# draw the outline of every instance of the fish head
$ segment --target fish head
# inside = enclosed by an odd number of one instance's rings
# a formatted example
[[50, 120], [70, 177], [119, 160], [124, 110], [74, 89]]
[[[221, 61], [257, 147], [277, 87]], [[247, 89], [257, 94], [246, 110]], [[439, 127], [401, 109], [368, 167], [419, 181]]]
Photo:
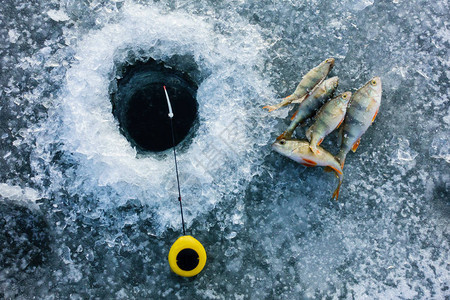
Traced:
[[333, 58], [328, 58], [323, 62], [329, 65], [330, 71], [332, 67], [333, 68], [335, 61], [335, 59]]
[[327, 93], [331, 94], [338, 86], [339, 82], [339, 78], [336, 76], [334, 76], [324, 81], [323, 84]]
[[311, 151], [309, 147], [309, 142], [301, 140], [293, 139], [285, 139], [283, 138], [276, 141], [272, 144], [272, 149], [280, 154], [298, 162], [302, 162], [305, 155], [310, 155]]
[[343, 105], [347, 105], [351, 98], [352, 94], [352, 93], [347, 91], [347, 92], [342, 93], [339, 97], [339, 103], [340, 101]]
[[317, 66], [317, 69], [321, 71], [319, 72], [324, 72], [326, 74], [333, 68], [335, 61], [335, 59], [333, 58], [328, 58], [319, 64], [319, 66]]
[[276, 140], [272, 145], [272, 149], [277, 152], [283, 155], [287, 155], [291, 153], [294, 150], [293, 143], [289, 140], [283, 138], [279, 140]]
[[373, 77], [366, 85], [370, 90], [370, 92], [371, 94], [380, 95], [382, 91], [382, 87], [381, 78], [377, 76], [375, 77]]
[[305, 147], [309, 149], [309, 143], [305, 141], [302, 141], [294, 139], [288, 139], [282, 138], [280, 139], [275, 141], [272, 145], [272, 149], [277, 152], [281, 154], [290, 158], [294, 157], [293, 156], [293, 152], [295, 151], [297, 152], [301, 149]]

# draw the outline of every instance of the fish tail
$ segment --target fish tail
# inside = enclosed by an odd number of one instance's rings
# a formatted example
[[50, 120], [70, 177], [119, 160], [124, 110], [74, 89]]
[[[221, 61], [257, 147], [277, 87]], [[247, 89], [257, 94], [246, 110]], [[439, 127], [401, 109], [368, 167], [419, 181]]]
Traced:
[[267, 105], [262, 108], [264, 109], [268, 109], [270, 113], [271, 112], [278, 109], [291, 103], [293, 99], [295, 99], [291, 94], [290, 96], [283, 98], [279, 98], [275, 100], [280, 102], [274, 105]]
[[317, 147], [316, 143], [311, 143], [309, 147], [312, 152], [317, 155], [321, 154], [320, 153], [320, 152], [317, 148]]
[[279, 107], [271, 105], [267, 105], [262, 108], [264, 109], [268, 109], [269, 112], [271, 112], [279, 108]]
[[337, 202], [338, 200], [340, 189], [342, 182], [343, 181], [340, 181], [335, 191], [333, 192], [332, 199], [335, 199]]
[[336, 176], [339, 178], [339, 182], [337, 187], [333, 193], [332, 198], [332, 199], [336, 199], [334, 200], [338, 201], [339, 194], [341, 185], [343, 181], [344, 176], [343, 173], [339, 174], [339, 173], [335, 171], [336, 172]]
[[317, 147], [319, 144], [316, 136], [312, 136], [312, 132], [311, 127], [307, 130], [306, 134], [307, 138], [310, 142], [310, 143], [309, 147], [312, 152], [317, 155], [321, 153], [320, 152], [317, 148]]

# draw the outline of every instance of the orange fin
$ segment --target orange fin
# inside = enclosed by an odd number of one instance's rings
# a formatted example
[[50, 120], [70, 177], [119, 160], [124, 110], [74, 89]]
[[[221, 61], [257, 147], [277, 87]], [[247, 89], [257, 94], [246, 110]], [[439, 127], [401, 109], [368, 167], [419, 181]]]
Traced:
[[[338, 125], [337, 125], [336, 129], [338, 129], [343, 122], [344, 120], [344, 118], [342, 118], [342, 119]], [[372, 120], [372, 122], [373, 122], [373, 121]]]
[[294, 120], [295, 116], [297, 115], [298, 111], [296, 111], [292, 116], [290, 120], [292, 120], [290, 121]]
[[355, 152], [356, 152], [357, 149], [360, 143], [360, 137], [354, 144], [352, 148], [352, 151]]
[[307, 164], [314, 166], [318, 165], [316, 164], [318, 163], [312, 160], [304, 159], [302, 160]]
[[339, 170], [331, 166], [327, 166], [326, 168], [330, 168], [331, 170], [329, 171], [333, 170], [338, 174], [342, 175], [342, 172]]
[[372, 123], [373, 123], [378, 113], [378, 110], [377, 110], [374, 115], [372, 119]]
[[334, 192], [333, 191], [332, 199], [336, 199], [334, 200], [338, 201], [339, 194], [341, 183], [339, 183], [338, 186]]
[[277, 109], [275, 106], [267, 105], [262, 108], [264, 109], [268, 109], [269, 112], [271, 112]]
[[280, 140], [284, 138], [285, 138], [285, 132], [284, 132], [276, 138], [276, 140]]
[[323, 142], [324, 138], [320, 139], [316, 146], [318, 146]]
[[302, 165], [306, 167], [313, 167], [316, 165], [314, 164], [300, 163]]

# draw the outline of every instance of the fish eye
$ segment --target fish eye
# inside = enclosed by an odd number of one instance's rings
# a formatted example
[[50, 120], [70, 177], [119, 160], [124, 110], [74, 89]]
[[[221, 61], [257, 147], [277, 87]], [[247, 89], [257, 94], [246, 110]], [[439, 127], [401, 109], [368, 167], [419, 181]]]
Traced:
[[345, 94], [341, 97], [344, 99], [348, 98], [347, 97], [347, 94]]
[[377, 81], [376, 80], [372, 80], [371, 83], [373, 86], [377, 85]]
[[278, 142], [282, 145], [284, 145], [286, 143], [285, 139], [282, 139]]

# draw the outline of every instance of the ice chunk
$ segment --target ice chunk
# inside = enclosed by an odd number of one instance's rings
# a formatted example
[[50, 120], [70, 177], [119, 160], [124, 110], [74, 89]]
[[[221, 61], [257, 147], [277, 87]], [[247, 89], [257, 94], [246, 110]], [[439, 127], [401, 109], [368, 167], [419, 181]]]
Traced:
[[62, 10], [49, 10], [47, 13], [49, 17], [55, 21], [60, 22], [67, 21], [71, 18]]
[[40, 199], [40, 193], [33, 189], [28, 187], [22, 188], [18, 186], [10, 185], [4, 183], [0, 183], [0, 196], [7, 199], [15, 201], [31, 208], [39, 208], [36, 204], [36, 200]]
[[351, 2], [349, 3], [352, 8], [358, 11], [361, 10], [362, 10], [369, 6], [373, 5], [374, 1], [375, 0], [353, 0], [348, 2]]
[[433, 139], [429, 152], [431, 157], [444, 160], [448, 163], [450, 163], [450, 132], [444, 133], [446, 132], [440, 132], [434, 136]]
[[9, 31], [8, 29], [8, 33], [9, 41], [12, 43], [16, 43], [20, 36], [21, 35], [17, 32], [18, 31], [14, 29], [10, 29]]
[[412, 161], [417, 157], [418, 153], [418, 152], [411, 149], [409, 144], [410, 144], [408, 139], [404, 138], [399, 138], [398, 141], [398, 146], [396, 150], [395, 151], [395, 160], [399, 163], [411, 162]]

